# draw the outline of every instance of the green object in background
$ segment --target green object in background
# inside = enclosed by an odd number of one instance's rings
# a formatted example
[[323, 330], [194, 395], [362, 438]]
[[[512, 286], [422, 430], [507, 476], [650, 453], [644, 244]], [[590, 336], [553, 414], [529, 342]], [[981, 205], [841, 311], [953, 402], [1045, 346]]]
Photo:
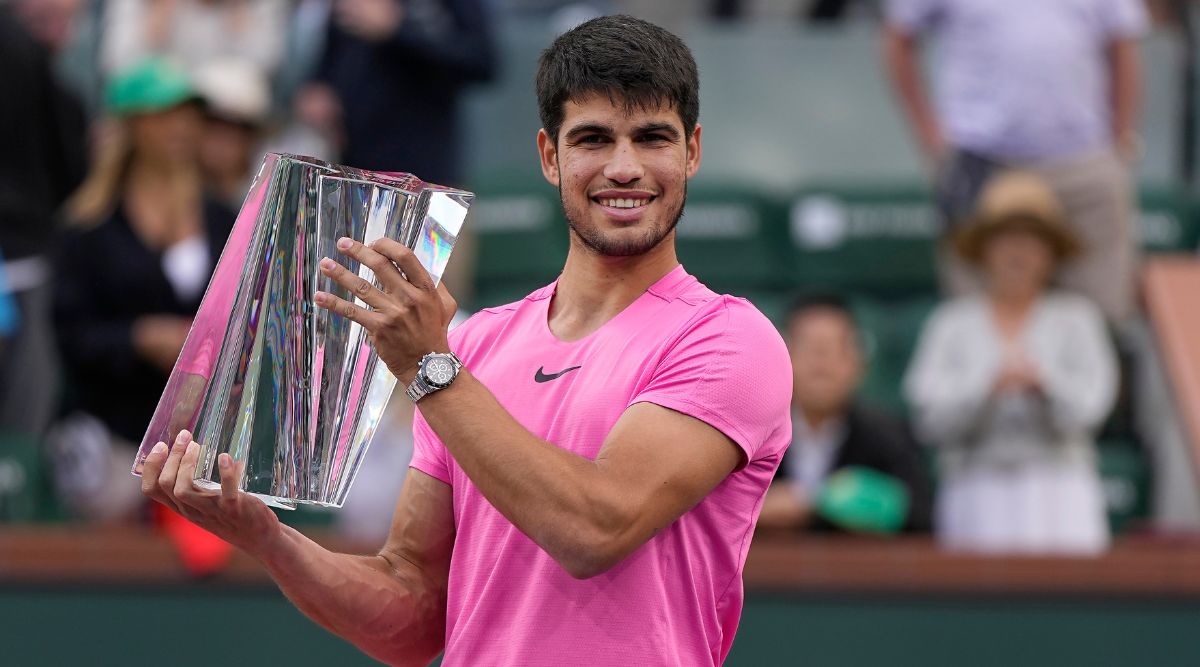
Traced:
[[688, 270], [714, 291], [742, 296], [766, 290], [780, 290], [790, 284], [786, 250], [786, 212], [780, 202], [759, 192], [738, 188], [708, 186], [689, 190], [686, 206], [676, 230], [676, 245], [679, 259]]
[[1200, 203], [1194, 195], [1185, 188], [1143, 188], [1138, 195], [1138, 208], [1135, 228], [1141, 248], [1147, 253], [1172, 252], [1194, 252], [1200, 242]]
[[40, 444], [36, 438], [27, 435], [9, 432], [0, 434], [0, 524], [43, 520], [52, 517], [52, 506]]
[[198, 100], [199, 96], [186, 72], [165, 58], [147, 58], [119, 72], [108, 82], [105, 92], [105, 104], [110, 113], [125, 114], [160, 111], [188, 101]]
[[842, 185], [805, 188], [791, 200], [787, 222], [792, 278], [797, 284], [840, 291], [894, 298], [934, 293], [937, 289], [936, 248], [940, 233], [939, 219], [928, 191], [918, 186]]
[[894, 533], [901, 529], [907, 516], [909, 505], [909, 493], [903, 484], [893, 477], [869, 468], [850, 466], [831, 475], [822, 488], [817, 499], [817, 511], [820, 516], [835, 524], [848, 529], [876, 533]]

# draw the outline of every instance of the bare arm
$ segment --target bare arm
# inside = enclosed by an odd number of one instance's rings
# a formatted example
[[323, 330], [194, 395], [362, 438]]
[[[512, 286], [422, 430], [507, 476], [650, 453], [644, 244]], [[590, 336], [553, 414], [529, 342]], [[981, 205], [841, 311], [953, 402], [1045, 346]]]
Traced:
[[[629, 407], [611, 430], [594, 462], [536, 437], [519, 424], [472, 374], [464, 369], [452, 386], [421, 400], [421, 414], [487, 500], [575, 577], [586, 578], [606, 571], [705, 497], [736, 467], [743, 456], [741, 449], [720, 431], [697, 419], [654, 404], [640, 403]], [[395, 242], [383, 238], [368, 248], [355, 242], [341, 249], [373, 270], [383, 291], [333, 261], [321, 263], [324, 272], [372, 307], [370, 311], [325, 293], [317, 294], [317, 303], [363, 325], [370, 333], [377, 351], [403, 384], [412, 381], [416, 362], [426, 352], [449, 350], [445, 326], [453, 310], [444, 291], [441, 296], [411, 251]]]
[[628, 408], [609, 434], [595, 462], [537, 438], [514, 420], [479, 381], [465, 371], [452, 386], [421, 401], [422, 414], [470, 479], [501, 513], [545, 550], [574, 577], [585, 578], [605, 572], [701, 500], [737, 466], [742, 455], [740, 449], [721, 432], [695, 418], [653, 404], [640, 403]]
[[883, 51], [884, 66], [921, 149], [928, 160], [935, 165], [941, 160], [946, 148], [936, 116], [929, 101], [919, 59], [919, 44], [916, 37], [905, 33], [893, 26], [886, 26], [883, 33]]
[[148, 456], [143, 472], [143, 492], [260, 560], [288, 598], [307, 616], [377, 659], [395, 665], [426, 665], [440, 652], [444, 640], [446, 589], [454, 530], [449, 486], [414, 470], [410, 472], [401, 497], [387, 544], [377, 556], [356, 556], [330, 552], [290, 527], [283, 526], [268, 507], [255, 497], [238, 490], [239, 473], [226, 453], [220, 456], [222, 487], [221, 492], [197, 489], [191, 482], [201, 449], [184, 430], [168, 456], [164, 446]]
[[1118, 38], [1111, 43], [1108, 50], [1111, 104], [1111, 122], [1114, 141], [1118, 151], [1124, 159], [1135, 159], [1140, 149], [1137, 130], [1141, 95], [1141, 80], [1139, 47], [1136, 40], [1131, 38]]

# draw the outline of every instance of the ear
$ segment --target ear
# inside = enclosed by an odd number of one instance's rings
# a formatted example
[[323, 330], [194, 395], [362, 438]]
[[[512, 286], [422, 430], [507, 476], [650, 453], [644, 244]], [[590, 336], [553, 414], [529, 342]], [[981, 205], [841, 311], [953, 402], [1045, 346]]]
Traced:
[[686, 144], [687, 153], [686, 158], [686, 177], [689, 179], [695, 175], [700, 167], [702, 150], [701, 147], [701, 139], [702, 127], [698, 122], [691, 134], [687, 139]]
[[561, 183], [556, 142], [544, 129], [539, 129], [537, 136], [537, 143], [541, 166], [544, 177], [550, 184], [557, 188]]

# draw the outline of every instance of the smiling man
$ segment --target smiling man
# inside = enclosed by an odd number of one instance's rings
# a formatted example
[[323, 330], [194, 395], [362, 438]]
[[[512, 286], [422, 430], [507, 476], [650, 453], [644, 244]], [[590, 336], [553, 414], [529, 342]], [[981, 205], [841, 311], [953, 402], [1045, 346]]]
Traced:
[[386, 547], [375, 557], [332, 554], [285, 526], [257, 499], [238, 491], [238, 470], [221, 455], [222, 492], [195, 490], [190, 480], [199, 451], [185, 431], [169, 454], [164, 444], [147, 460], [144, 491], [259, 557], [291, 600], [311, 618], [380, 659], [395, 664], [424, 664], [445, 648], [444, 665], [715, 665], [723, 662], [732, 644], [743, 602], [741, 572], [763, 497], [790, 438], [791, 369], [784, 343], [769, 322], [745, 300], [713, 293], [678, 264], [673, 232], [683, 212], [687, 181], [700, 167], [697, 73], [691, 54], [679, 38], [642, 20], [614, 16], [592, 20], [558, 38], [542, 57], [536, 84], [543, 127], [536, 138], [544, 176], [559, 190], [570, 231], [570, 249], [560, 279], [518, 302], [482, 311], [446, 338], [453, 301], [432, 282], [410, 251], [389, 240], [366, 247], [345, 239], [341, 250], [376, 270], [380, 290], [328, 259], [321, 269], [362, 298], [368, 309], [319, 292], [316, 302], [367, 327], [378, 352], [418, 404], [414, 456]]

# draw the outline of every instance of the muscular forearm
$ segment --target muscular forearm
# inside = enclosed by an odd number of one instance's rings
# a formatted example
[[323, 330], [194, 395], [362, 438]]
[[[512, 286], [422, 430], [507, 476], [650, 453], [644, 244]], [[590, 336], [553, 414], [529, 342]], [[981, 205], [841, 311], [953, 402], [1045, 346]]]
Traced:
[[422, 414], [464, 471], [493, 506], [575, 576], [588, 576], [604, 569], [642, 539], [643, 529], [633, 525], [626, 510], [637, 505], [638, 499], [622, 499], [606, 478], [602, 465], [537, 438], [510, 416], [483, 384], [465, 370], [450, 388], [421, 400]]
[[385, 552], [377, 556], [356, 556], [330, 552], [292, 528], [282, 527], [280, 536], [260, 559], [283, 592], [303, 613], [330, 631], [346, 639], [374, 658], [393, 665], [426, 665], [440, 652], [444, 639], [445, 607], [444, 586], [429, 585], [412, 565]]

